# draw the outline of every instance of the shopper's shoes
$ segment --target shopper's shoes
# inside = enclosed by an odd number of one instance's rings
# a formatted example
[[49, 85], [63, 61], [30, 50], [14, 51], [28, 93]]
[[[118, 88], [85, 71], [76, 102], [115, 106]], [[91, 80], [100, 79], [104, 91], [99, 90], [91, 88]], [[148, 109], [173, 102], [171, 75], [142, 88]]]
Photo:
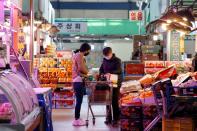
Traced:
[[103, 122], [107, 125], [111, 124], [111, 121], [109, 120], [107, 120]]
[[73, 126], [85, 126], [86, 124], [86, 122], [81, 119], [77, 119], [79, 120], [74, 120], [73, 122]]
[[112, 123], [112, 122], [111, 118], [105, 118], [107, 119], [103, 122], [107, 125], [108, 125]]
[[114, 127], [118, 127], [119, 126], [119, 122], [117, 121], [112, 121], [112, 126]]

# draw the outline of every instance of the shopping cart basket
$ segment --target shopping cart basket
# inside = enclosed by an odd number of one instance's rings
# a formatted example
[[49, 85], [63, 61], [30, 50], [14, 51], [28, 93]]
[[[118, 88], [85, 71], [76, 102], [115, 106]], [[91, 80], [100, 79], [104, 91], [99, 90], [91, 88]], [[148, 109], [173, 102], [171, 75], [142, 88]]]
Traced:
[[[88, 107], [87, 116], [86, 125], [88, 128], [89, 122], [89, 112], [91, 112], [93, 125], [95, 125], [95, 117], [105, 117], [107, 113], [104, 115], [95, 115], [92, 109], [92, 106], [95, 105], [105, 105], [110, 107], [109, 111], [110, 110], [112, 113], [112, 91], [113, 89], [110, 83], [111, 82], [101, 81], [87, 81], [86, 82], [85, 81], [86, 87], [88, 91]], [[98, 87], [99, 85], [99, 89]], [[103, 89], [102, 87], [103, 85]], [[113, 115], [113, 113], [111, 114]], [[113, 118], [113, 116], [111, 117]], [[107, 87], [109, 88], [106, 88]]]

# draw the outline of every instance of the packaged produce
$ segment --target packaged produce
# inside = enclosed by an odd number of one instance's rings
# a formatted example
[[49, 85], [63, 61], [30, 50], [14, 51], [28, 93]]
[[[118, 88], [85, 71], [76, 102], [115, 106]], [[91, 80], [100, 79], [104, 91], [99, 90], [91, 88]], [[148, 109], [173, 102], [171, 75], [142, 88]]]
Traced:
[[190, 79], [193, 79], [191, 77], [191, 73], [185, 73], [187, 74], [182, 74], [177, 77], [176, 80], [172, 80], [173, 87], [174, 86], [176, 87], [181, 86], [179, 85], [185, 82]]
[[142, 90], [139, 97], [143, 105], [155, 105], [155, 101], [153, 92], [150, 90]]
[[154, 77], [151, 75], [148, 74], [146, 75], [139, 80], [139, 81], [141, 84], [141, 85], [145, 86], [153, 84], [155, 81]]
[[165, 66], [164, 65], [166, 64], [162, 61], [145, 61], [145, 68], [164, 68]]
[[122, 94], [128, 92], [141, 90], [142, 89], [141, 85], [139, 81], [126, 81], [128, 82], [123, 82], [121, 87], [120, 90], [120, 91]]
[[158, 72], [154, 74], [154, 76], [156, 80], [160, 80], [172, 77], [176, 75], [177, 75], [177, 73], [176, 69], [173, 65], [169, 67]]
[[183, 83], [180, 84], [179, 87], [196, 87], [197, 85], [197, 81], [196, 81], [192, 79], [188, 80], [187, 82]]
[[132, 93], [128, 94], [124, 96], [120, 99], [120, 104], [123, 105], [141, 105], [141, 101], [139, 97], [137, 96], [140, 94], [136, 93]]

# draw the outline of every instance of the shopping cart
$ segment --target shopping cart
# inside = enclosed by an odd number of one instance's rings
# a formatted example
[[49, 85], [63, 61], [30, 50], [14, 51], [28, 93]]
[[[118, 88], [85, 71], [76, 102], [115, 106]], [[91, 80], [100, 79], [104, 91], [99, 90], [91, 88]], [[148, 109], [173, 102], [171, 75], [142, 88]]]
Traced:
[[[106, 115], [107, 113], [103, 115], [95, 115], [92, 109], [92, 106], [95, 105], [104, 105], [109, 106], [109, 112], [110, 110], [113, 116], [113, 114], [112, 109], [112, 93], [113, 89], [110, 82], [102, 81], [86, 81], [85, 84], [87, 89], [88, 101], [88, 107], [87, 116], [86, 125], [88, 128], [89, 122], [89, 112], [91, 112], [93, 125], [95, 125], [95, 122], [96, 118], [94, 117], [106, 117]], [[98, 87], [98, 84], [100, 88], [96, 88]], [[104, 88], [101, 87], [103, 86]], [[112, 115], [112, 119], [113, 117]], [[107, 87], [109, 88], [106, 88]]]
[[[169, 87], [172, 87], [171, 80], [169, 79], [164, 79], [166, 80], [159, 81], [153, 84], [153, 86], [151, 88], [153, 92], [155, 100], [157, 111], [157, 115], [154, 119], [144, 130], [145, 131], [150, 131], [162, 118], [162, 116], [167, 116], [167, 112], [169, 107], [170, 107], [173, 102], [172, 103], [171, 95], [173, 92], [172, 88]], [[162, 105], [162, 109], [161, 107]]]

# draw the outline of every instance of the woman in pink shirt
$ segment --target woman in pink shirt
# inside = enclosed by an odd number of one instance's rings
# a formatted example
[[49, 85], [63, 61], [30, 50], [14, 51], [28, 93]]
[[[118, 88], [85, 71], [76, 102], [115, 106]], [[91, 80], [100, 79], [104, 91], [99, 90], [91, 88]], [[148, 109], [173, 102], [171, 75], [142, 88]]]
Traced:
[[73, 57], [73, 65], [72, 69], [73, 75], [72, 77], [73, 81], [73, 86], [75, 93], [76, 98], [75, 115], [75, 120], [73, 122], [73, 126], [85, 126], [86, 122], [81, 119], [80, 120], [80, 115], [81, 105], [83, 100], [83, 96], [85, 91], [85, 86], [83, 81], [84, 77], [86, 77], [88, 73], [88, 69], [86, 65], [85, 56], [89, 55], [91, 48], [91, 46], [89, 44], [85, 43], [84, 44], [83, 43], [78, 51], [77, 51]]

